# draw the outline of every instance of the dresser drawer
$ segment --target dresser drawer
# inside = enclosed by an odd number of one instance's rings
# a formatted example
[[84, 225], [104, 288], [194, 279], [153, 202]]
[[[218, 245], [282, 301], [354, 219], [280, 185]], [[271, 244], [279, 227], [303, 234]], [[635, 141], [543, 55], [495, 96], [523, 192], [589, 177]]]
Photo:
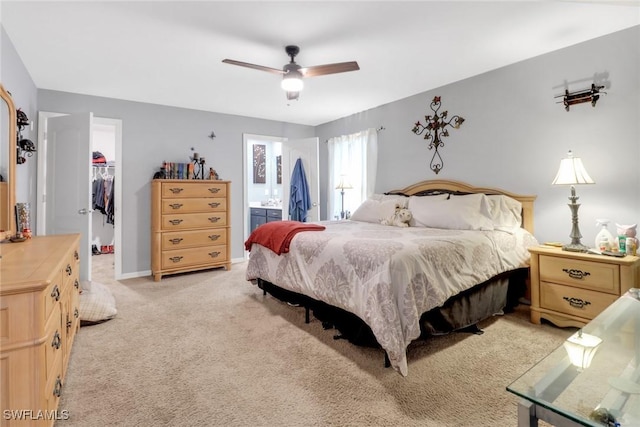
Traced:
[[162, 256], [162, 268], [167, 269], [180, 268], [184, 266], [199, 265], [206, 265], [215, 263], [219, 263], [227, 261], [227, 246], [223, 245], [219, 245], [215, 246], [211, 246], [167, 251], [163, 251]]
[[204, 185], [203, 184], [204, 181], [195, 182], [191, 183], [187, 181], [183, 183], [162, 183], [162, 187], [161, 194], [163, 198], [180, 198], [215, 197], [226, 198], [226, 184], [213, 181]]
[[192, 231], [168, 232], [162, 234], [162, 251], [168, 250], [179, 249], [212, 245], [212, 244], [221, 245], [227, 245], [227, 228], [216, 228], [214, 229]]
[[64, 344], [63, 342], [64, 338], [63, 330], [61, 328], [65, 326], [61, 323], [61, 311], [60, 304], [57, 304], [51, 316], [48, 320], [46, 326], [46, 334], [44, 342], [45, 366], [46, 380], [49, 381], [51, 376], [59, 373], [58, 365], [62, 363], [62, 356]]
[[545, 256], [540, 256], [540, 281], [553, 282], [570, 286], [610, 293], [619, 296], [620, 294], [620, 274], [618, 265], [584, 260]]
[[179, 213], [206, 212], [217, 211], [227, 211], [226, 199], [214, 197], [216, 198], [202, 198], [180, 199], [162, 199], [162, 214]]
[[592, 319], [616, 300], [619, 296], [590, 290], [544, 282], [540, 282], [540, 287], [541, 291], [540, 298], [540, 307], [552, 310], [562, 313], [580, 317], [587, 319]]
[[44, 300], [45, 314], [44, 319], [48, 318], [56, 305], [58, 305], [60, 300], [61, 300], [64, 287], [64, 280], [63, 275], [61, 271], [58, 271], [53, 274], [53, 277], [49, 285], [41, 296]]
[[282, 210], [280, 209], [267, 209], [267, 213], [268, 221], [281, 220], [282, 218]]
[[13, 344], [35, 339], [38, 335], [42, 333], [40, 328], [36, 327], [38, 319], [45, 319], [36, 315], [36, 312], [41, 315], [42, 306], [37, 310], [35, 302], [37, 298], [40, 294], [32, 293], [23, 293], [0, 297], [0, 342], [1, 346], [6, 348]]
[[212, 212], [210, 213], [196, 213], [186, 214], [162, 215], [162, 230], [174, 230], [200, 228], [221, 227], [227, 225], [227, 212]]

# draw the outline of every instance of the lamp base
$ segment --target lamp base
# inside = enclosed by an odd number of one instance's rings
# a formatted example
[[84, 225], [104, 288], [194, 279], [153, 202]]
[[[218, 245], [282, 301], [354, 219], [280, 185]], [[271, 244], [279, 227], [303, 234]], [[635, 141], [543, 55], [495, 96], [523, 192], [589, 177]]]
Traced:
[[562, 250], [574, 252], [587, 252], [590, 248], [580, 243], [569, 243], [571, 244], [567, 244], [562, 247]]

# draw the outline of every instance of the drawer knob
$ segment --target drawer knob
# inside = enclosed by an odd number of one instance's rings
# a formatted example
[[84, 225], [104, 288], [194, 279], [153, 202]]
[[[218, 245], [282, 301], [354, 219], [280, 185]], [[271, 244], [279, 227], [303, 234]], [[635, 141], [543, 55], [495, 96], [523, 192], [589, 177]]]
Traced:
[[80, 287], [78, 279], [75, 279], [74, 283], [74, 287], [77, 289], [79, 289], [79, 285]]
[[183, 190], [183, 188], [180, 188], [176, 187], [174, 188], [170, 188], [169, 190], [174, 194], [178, 194], [182, 192]]
[[71, 276], [72, 274], [72, 267], [68, 264], [65, 270], [68, 276]]
[[59, 349], [61, 345], [61, 339], [60, 335], [58, 331], [56, 331], [54, 335], [52, 340], [51, 345], [54, 349]]
[[79, 260], [79, 255], [78, 251], [74, 251], [74, 258], [76, 261]]
[[183, 256], [175, 256], [168, 259], [175, 263], [180, 262], [183, 258]]
[[61, 396], [62, 382], [60, 376], [58, 376], [55, 383], [53, 391], [53, 394], [54, 396], [59, 398]]
[[174, 219], [169, 221], [172, 225], [178, 225], [182, 222], [184, 221], [181, 219]]
[[78, 308], [75, 308], [74, 311], [74, 317], [77, 318], [79, 317], [79, 312]]
[[219, 239], [220, 237], [220, 235], [209, 235], [208, 238], [213, 241], [215, 241]]
[[184, 205], [180, 203], [175, 203], [168, 205], [175, 210], [176, 209], [178, 209], [182, 207]]
[[589, 301], [583, 300], [579, 298], [567, 297], [563, 297], [564, 300], [568, 302], [570, 306], [575, 308], [582, 309], [591, 304]]
[[220, 190], [220, 188], [217, 188], [213, 187], [215, 188], [211, 188], [207, 189], [212, 193], [215, 194], [219, 192]]
[[211, 208], [215, 208], [219, 207], [221, 203], [217, 202], [213, 202], [209, 203], [209, 205]]
[[67, 315], [66, 328], [67, 334], [69, 334], [69, 330], [72, 326], [73, 323], [71, 319], [70, 321], [68, 314]]
[[182, 238], [174, 238], [169, 240], [172, 244], [178, 244], [184, 239]]
[[59, 301], [60, 297], [60, 291], [58, 286], [56, 285], [55, 285], [51, 293], [51, 297], [55, 299], [55, 301]]
[[219, 217], [210, 217], [208, 218], [210, 222], [214, 223], [218, 222], [221, 218]]
[[569, 277], [572, 278], [580, 280], [590, 275], [590, 273], [588, 272], [577, 269], [563, 269], [562, 271], [568, 274]]
[[210, 252], [209, 255], [213, 258], [215, 258], [219, 256], [220, 254], [220, 252], [216, 251], [212, 252]]

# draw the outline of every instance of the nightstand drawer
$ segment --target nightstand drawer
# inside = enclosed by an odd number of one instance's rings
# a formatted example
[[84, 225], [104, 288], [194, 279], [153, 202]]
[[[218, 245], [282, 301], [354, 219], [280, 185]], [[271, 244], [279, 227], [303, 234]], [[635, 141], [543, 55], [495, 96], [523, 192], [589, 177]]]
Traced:
[[540, 281], [553, 282], [570, 286], [610, 293], [616, 296], [620, 296], [620, 274], [618, 265], [584, 260], [547, 256], [542, 255], [540, 258]]
[[594, 291], [544, 282], [540, 282], [540, 304], [541, 308], [553, 310], [562, 313], [580, 317], [587, 319], [592, 319], [616, 300], [619, 296]]

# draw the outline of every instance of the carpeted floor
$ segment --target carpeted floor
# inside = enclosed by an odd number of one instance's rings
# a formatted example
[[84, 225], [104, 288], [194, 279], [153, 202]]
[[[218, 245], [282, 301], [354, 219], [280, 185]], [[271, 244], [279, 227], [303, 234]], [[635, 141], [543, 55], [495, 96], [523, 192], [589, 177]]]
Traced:
[[506, 386], [569, 337], [573, 330], [529, 323], [527, 306], [521, 306], [516, 312], [484, 321], [480, 326], [485, 332], [481, 335], [457, 333], [412, 344], [409, 350], [409, 374], [407, 378], [383, 366], [383, 351], [355, 346], [343, 340], [333, 340], [334, 331], [323, 329], [319, 320], [304, 324], [304, 309], [282, 304], [245, 280], [245, 263], [233, 264], [231, 271], [218, 270], [167, 277], [156, 283], [150, 277], [118, 281], [111, 279], [113, 255], [94, 256], [93, 280], [106, 284], [113, 292], [118, 302], [118, 317], [101, 324], [83, 327], [76, 338], [59, 407], [69, 411], [70, 419], [57, 421], [56, 426], [429, 426], [515, 426], [517, 397], [506, 391]]

